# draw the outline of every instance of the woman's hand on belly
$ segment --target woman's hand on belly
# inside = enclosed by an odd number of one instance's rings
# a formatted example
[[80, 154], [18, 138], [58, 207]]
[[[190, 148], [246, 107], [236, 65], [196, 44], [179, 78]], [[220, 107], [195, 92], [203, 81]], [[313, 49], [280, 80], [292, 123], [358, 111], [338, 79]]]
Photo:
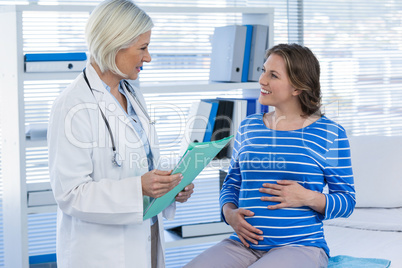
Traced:
[[255, 214], [252, 211], [236, 207], [233, 203], [226, 203], [223, 207], [223, 213], [228, 224], [229, 223], [236, 233], [241, 241], [246, 247], [250, 246], [247, 241], [257, 245], [259, 240], [263, 240], [262, 236], [263, 232], [249, 224], [245, 219], [245, 216], [251, 217]]
[[262, 188], [260, 188], [259, 192], [264, 193], [272, 196], [262, 196], [260, 200], [265, 201], [278, 202], [278, 205], [270, 205], [266, 207], [269, 209], [276, 209], [292, 207], [300, 207], [307, 206], [314, 210], [323, 214], [325, 213], [325, 209], [326, 201], [325, 196], [321, 193], [307, 189], [295, 181], [287, 180], [279, 180], [276, 184], [268, 183], [264, 183]]

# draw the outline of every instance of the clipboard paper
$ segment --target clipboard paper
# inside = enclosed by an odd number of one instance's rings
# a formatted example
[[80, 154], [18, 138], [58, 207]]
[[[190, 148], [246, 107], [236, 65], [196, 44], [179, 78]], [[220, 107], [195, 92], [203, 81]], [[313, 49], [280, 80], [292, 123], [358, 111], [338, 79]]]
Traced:
[[173, 189], [161, 197], [152, 200], [152, 201], [144, 212], [143, 221], [157, 215], [175, 201], [176, 195], [180, 192], [196, 178], [199, 174], [214, 158], [226, 145], [233, 137], [233, 135], [229, 136], [229, 137], [216, 141], [197, 143], [190, 143], [187, 149], [174, 169], [171, 174], [181, 173], [183, 177], [182, 181]]

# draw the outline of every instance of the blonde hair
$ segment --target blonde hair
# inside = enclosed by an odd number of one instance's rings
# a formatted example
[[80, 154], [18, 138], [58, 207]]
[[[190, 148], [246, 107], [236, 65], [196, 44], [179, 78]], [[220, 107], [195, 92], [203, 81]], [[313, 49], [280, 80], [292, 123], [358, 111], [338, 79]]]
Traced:
[[99, 67], [102, 73], [110, 71], [123, 77], [128, 77], [119, 70], [116, 64], [116, 56], [119, 50], [129, 47], [137, 41], [138, 36], [151, 30], [153, 23], [150, 17], [141, 9], [131, 1], [127, 0], [107, 0], [102, 2], [94, 9], [89, 18], [85, 30], [85, 36], [89, 51], [91, 60], [95, 62]]

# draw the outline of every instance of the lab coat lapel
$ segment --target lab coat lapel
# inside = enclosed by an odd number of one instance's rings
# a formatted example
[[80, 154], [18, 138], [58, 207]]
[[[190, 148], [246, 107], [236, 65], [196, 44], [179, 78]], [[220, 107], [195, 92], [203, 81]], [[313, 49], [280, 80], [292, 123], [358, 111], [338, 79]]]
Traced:
[[[154, 125], [150, 123], [150, 118], [147, 112], [145, 103], [142, 98], [142, 94], [136, 91], [131, 93], [125, 84], [123, 82], [125, 92], [137, 115], [140, 120], [147, 137], [150, 144], [151, 150], [154, 157], [154, 165], [156, 169], [159, 157], [159, 150], [157, 149], [159, 145]], [[133, 94], [135, 94], [137, 101], [134, 99]], [[142, 105], [143, 109], [139, 106]], [[144, 113], [144, 109], [145, 111], [147, 114]], [[134, 88], [131, 89], [134, 90]]]
[[125, 112], [124, 112], [110, 92], [107, 91], [92, 65], [88, 63], [86, 71], [88, 79], [90, 83], [93, 90], [94, 95], [98, 103], [101, 110], [108, 120], [108, 115], [113, 115], [121, 122], [128, 126], [137, 137], [140, 141], [140, 137], [138, 135], [129, 119], [127, 117]]
[[[135, 100], [132, 94], [136, 94], [135, 93], [131, 93], [126, 86], [124, 82], [123, 84], [124, 85], [123, 87], [127, 97], [131, 104], [135, 112], [140, 120], [143, 127], [146, 132], [148, 138], [149, 136], [149, 122], [148, 117], [143, 111], [139, 105], [139, 101], [137, 97], [138, 102]], [[144, 107], [143, 107], [144, 109], [146, 108]]]

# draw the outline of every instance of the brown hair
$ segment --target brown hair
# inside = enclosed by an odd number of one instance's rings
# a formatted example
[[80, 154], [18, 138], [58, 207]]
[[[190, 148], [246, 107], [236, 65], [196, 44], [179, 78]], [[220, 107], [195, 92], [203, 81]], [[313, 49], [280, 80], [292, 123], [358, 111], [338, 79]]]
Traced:
[[320, 73], [320, 66], [318, 60], [309, 48], [296, 44], [279, 44], [266, 51], [266, 59], [272, 54], [280, 55], [284, 60], [286, 65], [286, 69], [291, 85], [295, 88], [302, 92], [298, 95], [303, 113], [302, 116], [309, 116], [315, 114], [321, 116], [322, 114], [320, 110], [321, 104]]

